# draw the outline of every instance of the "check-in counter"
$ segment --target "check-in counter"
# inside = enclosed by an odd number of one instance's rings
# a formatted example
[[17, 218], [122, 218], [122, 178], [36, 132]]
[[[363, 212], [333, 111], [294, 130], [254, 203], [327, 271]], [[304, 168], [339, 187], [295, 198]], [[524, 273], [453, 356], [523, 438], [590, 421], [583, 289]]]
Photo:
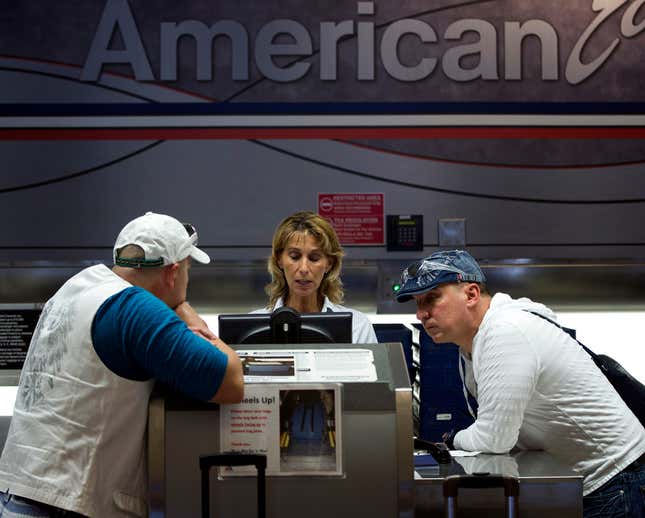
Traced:
[[[505, 455], [480, 454], [476, 456], [454, 458], [452, 463], [415, 468], [415, 518], [439, 518], [445, 516], [442, 486], [444, 479], [450, 475], [482, 473], [500, 474], [517, 477], [520, 483], [520, 491], [518, 501], [519, 516], [523, 518], [541, 518], [548, 516], [563, 518], [580, 518], [582, 514], [582, 477], [544, 451], [519, 451]], [[502, 489], [462, 489], [458, 496], [459, 510], [458, 517], [504, 516], [504, 495]]]
[[[412, 468], [412, 441], [411, 392], [400, 344], [342, 345], [342, 347], [372, 350], [376, 372], [376, 382], [339, 382], [341, 416], [338, 433], [341, 438], [342, 466], [338, 473], [311, 475], [267, 476], [267, 516], [288, 518], [305, 515], [315, 518], [367, 516], [417, 518], [444, 517], [442, 482], [448, 475], [486, 472], [516, 476], [520, 481], [519, 512], [523, 518], [554, 516], [566, 518], [582, 516], [582, 477], [543, 451], [521, 451], [506, 455], [481, 455], [454, 459], [451, 464]], [[220, 422], [221, 410], [220, 405], [197, 402], [162, 389], [153, 394], [149, 409], [149, 517], [200, 516], [200, 482], [199, 455], [221, 452]], [[212, 473], [211, 498], [214, 516], [256, 517], [255, 477], [221, 477], [214, 468]], [[504, 515], [503, 491], [465, 489], [459, 495], [459, 516]], [[15, 391], [20, 371], [4, 371], [0, 377], [0, 385]], [[0, 451], [3, 447], [11, 417], [10, 413], [0, 417]], [[282, 346], [254, 346], [259, 349], [305, 347], [316, 349], [324, 346]]]
[[[256, 381], [250, 383], [246, 375], [245, 402], [239, 405], [200, 404], [167, 392], [157, 393], [151, 400], [149, 411], [149, 516], [172, 517], [200, 516], [200, 479], [199, 456], [227, 451], [231, 445], [249, 450], [267, 447], [268, 467], [266, 481], [266, 509], [268, 518], [352, 518], [363, 516], [412, 518], [414, 511], [414, 483], [413, 478], [411, 393], [405, 360], [400, 344], [334, 344], [333, 348], [320, 344], [239, 346], [237, 350], [252, 348], [255, 352]], [[283, 402], [293, 393], [312, 391], [315, 400], [318, 391], [335, 394], [335, 440], [320, 439], [315, 428], [301, 442], [326, 453], [318, 454], [283, 446]], [[211, 474], [210, 493], [212, 516], [256, 517], [256, 476], [233, 476], [214, 468]], [[263, 351], [330, 352], [326, 359], [310, 364], [314, 371], [326, 364], [329, 376], [306, 381], [275, 382], [284, 373], [289, 373], [288, 362], [282, 357], [273, 364], [275, 376], [267, 375], [271, 365], [258, 366]], [[340, 351], [366, 351], [373, 360], [373, 379], [365, 379], [359, 366], [355, 372], [350, 365], [355, 358]], [[291, 429], [292, 446], [298, 441], [298, 431]], [[313, 416], [302, 419], [308, 426]], [[252, 435], [253, 426], [259, 427], [256, 436]], [[279, 397], [280, 405], [273, 403], [273, 397]], [[238, 427], [248, 431], [237, 435]]]

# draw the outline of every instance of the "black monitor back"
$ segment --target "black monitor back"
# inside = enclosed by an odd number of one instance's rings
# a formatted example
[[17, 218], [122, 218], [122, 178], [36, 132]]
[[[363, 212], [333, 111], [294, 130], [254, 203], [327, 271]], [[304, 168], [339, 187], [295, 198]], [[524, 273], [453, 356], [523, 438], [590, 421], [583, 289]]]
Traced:
[[254, 344], [289, 343], [352, 343], [352, 312], [299, 313], [291, 308], [282, 307], [272, 313], [262, 314], [258, 313], [246, 314], [223, 314], [218, 317], [219, 323], [219, 337], [227, 343], [233, 345]]

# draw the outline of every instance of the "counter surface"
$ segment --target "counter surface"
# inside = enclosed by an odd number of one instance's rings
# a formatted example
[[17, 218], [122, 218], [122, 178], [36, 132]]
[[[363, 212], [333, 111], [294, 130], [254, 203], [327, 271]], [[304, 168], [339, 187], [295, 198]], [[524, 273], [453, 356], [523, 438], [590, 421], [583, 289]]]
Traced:
[[[552, 516], [578, 518], [582, 516], [582, 476], [574, 472], [548, 453], [541, 451], [519, 451], [504, 455], [481, 454], [471, 457], [461, 457], [453, 458], [452, 464], [418, 467], [415, 472], [415, 518], [444, 517], [442, 482], [447, 476], [486, 472], [518, 477], [520, 482], [519, 511], [522, 518]], [[464, 489], [459, 493], [459, 517], [490, 515], [504, 516], [504, 498], [502, 489]]]

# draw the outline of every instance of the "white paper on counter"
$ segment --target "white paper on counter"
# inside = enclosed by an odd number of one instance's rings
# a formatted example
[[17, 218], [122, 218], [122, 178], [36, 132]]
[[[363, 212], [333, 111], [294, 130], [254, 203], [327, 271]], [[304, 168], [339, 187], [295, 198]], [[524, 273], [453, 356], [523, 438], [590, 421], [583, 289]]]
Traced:
[[240, 350], [236, 351], [242, 361], [245, 383], [315, 382], [372, 382], [378, 380], [372, 351], [367, 349], [321, 349], [319, 350]]
[[482, 452], [480, 451], [474, 451], [454, 450], [449, 450], [451, 456], [454, 457], [470, 457], [478, 455]]

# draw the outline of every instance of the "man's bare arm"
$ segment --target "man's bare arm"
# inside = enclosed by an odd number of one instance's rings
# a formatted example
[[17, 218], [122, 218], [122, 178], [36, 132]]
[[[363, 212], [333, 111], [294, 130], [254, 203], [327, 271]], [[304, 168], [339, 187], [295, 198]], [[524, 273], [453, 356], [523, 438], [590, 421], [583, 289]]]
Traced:
[[243, 374], [242, 365], [237, 353], [211, 331], [206, 323], [188, 302], [182, 302], [175, 310], [176, 314], [181, 318], [192, 331], [207, 340], [225, 354], [228, 358], [226, 373], [220, 387], [211, 400], [212, 402], [221, 403], [239, 403], [243, 397], [244, 392], [243, 387]]

